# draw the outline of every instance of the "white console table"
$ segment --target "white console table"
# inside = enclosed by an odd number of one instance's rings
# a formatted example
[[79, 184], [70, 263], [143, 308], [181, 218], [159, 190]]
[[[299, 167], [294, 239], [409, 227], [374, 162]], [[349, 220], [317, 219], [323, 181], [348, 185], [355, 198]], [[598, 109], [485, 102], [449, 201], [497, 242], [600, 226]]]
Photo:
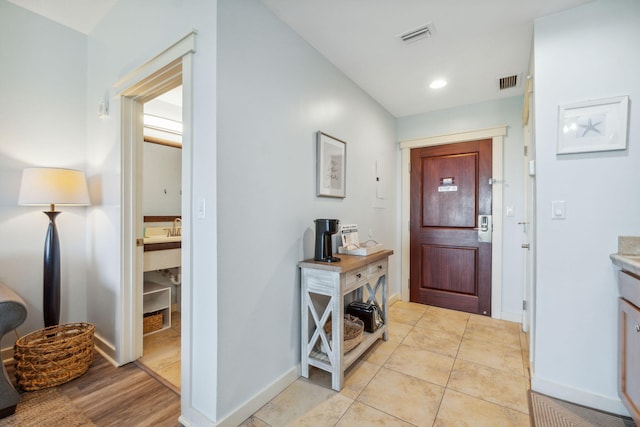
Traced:
[[[339, 255], [340, 261], [333, 263], [306, 260], [297, 264], [301, 269], [301, 304], [302, 308], [301, 317], [301, 372], [302, 376], [309, 378], [309, 366], [315, 366], [332, 374], [332, 389], [339, 391], [343, 385], [344, 371], [378, 339], [387, 340], [387, 283], [388, 257], [394, 253], [390, 250], [384, 250], [367, 256]], [[384, 324], [373, 333], [364, 332], [363, 341], [348, 353], [343, 354], [343, 344], [345, 301], [344, 296], [351, 294], [355, 300], [375, 303], [380, 307]], [[323, 328], [330, 316], [332, 320], [332, 339], [328, 340]], [[318, 349], [329, 348], [326, 353]], [[320, 341], [325, 344], [317, 346]]]

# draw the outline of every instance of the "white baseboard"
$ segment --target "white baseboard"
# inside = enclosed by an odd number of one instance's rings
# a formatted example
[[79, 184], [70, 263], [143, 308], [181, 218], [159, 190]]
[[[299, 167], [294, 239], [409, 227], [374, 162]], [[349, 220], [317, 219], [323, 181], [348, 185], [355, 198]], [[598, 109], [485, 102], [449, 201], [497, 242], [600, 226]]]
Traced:
[[94, 346], [95, 350], [99, 353], [114, 366], [118, 367], [119, 365], [116, 361], [116, 349], [112, 344], [108, 342], [102, 337], [98, 333], [94, 333]]
[[216, 424], [217, 427], [234, 427], [239, 425], [286, 388], [300, 377], [300, 365], [296, 365], [271, 384], [241, 406], [225, 417]]
[[182, 412], [178, 420], [181, 425], [185, 427], [215, 427], [216, 423], [207, 417], [199, 411], [192, 407], [186, 408], [185, 406], [184, 395], [181, 396], [182, 401], [181, 408]]
[[504, 320], [518, 323], [522, 323], [523, 317], [523, 316], [522, 312], [518, 313], [502, 312], [501, 315], [501, 319]]
[[586, 390], [578, 389], [551, 381], [533, 376], [531, 379], [531, 390], [541, 394], [547, 395], [555, 398], [573, 403], [602, 411], [625, 416], [629, 416], [628, 412], [618, 397], [607, 396], [594, 393]]
[[[300, 365], [296, 365], [271, 384], [241, 406], [225, 417], [216, 424], [217, 427], [234, 427], [240, 424], [252, 415], [286, 388], [300, 377]], [[397, 293], [388, 297], [388, 304], [389, 306], [396, 302], [402, 300]], [[190, 425], [188, 420], [180, 418], [184, 425]]]
[[394, 295], [389, 296], [387, 300], [388, 307], [394, 304], [395, 302], [400, 301], [401, 301], [401, 299], [400, 295], [396, 294], [392, 294]]

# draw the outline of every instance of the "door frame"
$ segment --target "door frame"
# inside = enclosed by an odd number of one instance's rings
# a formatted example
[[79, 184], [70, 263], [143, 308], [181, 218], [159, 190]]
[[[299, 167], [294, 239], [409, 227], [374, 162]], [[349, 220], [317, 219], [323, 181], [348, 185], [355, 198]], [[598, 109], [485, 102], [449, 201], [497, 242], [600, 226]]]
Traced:
[[523, 310], [523, 328], [529, 335], [529, 363], [532, 376], [534, 372], [535, 348], [535, 331], [536, 321], [535, 317], [536, 299], [536, 227], [537, 223], [536, 216], [536, 178], [535, 161], [536, 148], [534, 103], [535, 105], [534, 76], [530, 75], [527, 79], [523, 109], [524, 140], [527, 151], [525, 157], [524, 176], [525, 217], [522, 221], [526, 223], [525, 234], [526, 241], [529, 245], [529, 249], [525, 251], [524, 256], [525, 269], [524, 290], [525, 310]]
[[122, 151], [121, 156], [121, 283], [119, 304], [117, 308], [119, 329], [117, 338], [116, 357], [118, 364], [124, 364], [135, 360], [142, 355], [142, 292], [143, 248], [137, 245], [136, 240], [142, 238], [143, 227], [142, 223], [141, 184], [143, 129], [143, 103], [177, 86], [178, 80], [183, 86], [183, 101], [182, 112], [183, 122], [181, 175], [182, 185], [181, 215], [183, 219], [182, 228], [181, 262], [182, 266], [181, 337], [181, 405], [183, 414], [192, 409], [191, 368], [193, 345], [191, 338], [193, 325], [192, 312], [192, 212], [192, 169], [193, 147], [192, 138], [193, 60], [196, 33], [191, 32], [161, 53], [114, 84], [114, 91], [121, 104]]
[[452, 144], [484, 139], [492, 139], [492, 211], [493, 225], [492, 248], [492, 266], [491, 297], [492, 317], [502, 319], [502, 251], [503, 171], [503, 144], [507, 129], [506, 125], [489, 128], [399, 141], [399, 146], [402, 152], [402, 176], [401, 183], [402, 187], [401, 216], [401, 297], [403, 301], [409, 301], [410, 253], [410, 177], [411, 149], [441, 145]]

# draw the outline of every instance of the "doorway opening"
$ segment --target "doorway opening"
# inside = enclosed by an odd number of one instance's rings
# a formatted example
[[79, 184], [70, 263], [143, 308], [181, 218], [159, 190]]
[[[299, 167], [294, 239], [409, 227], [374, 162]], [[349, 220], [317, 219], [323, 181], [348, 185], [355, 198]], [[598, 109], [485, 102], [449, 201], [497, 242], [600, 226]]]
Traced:
[[181, 250], [182, 228], [182, 89], [181, 85], [146, 102], [143, 106], [144, 121], [142, 160], [142, 204], [144, 249], [143, 262], [143, 352], [138, 362], [163, 383], [179, 393], [180, 389], [181, 307]]
[[192, 343], [191, 339], [192, 321], [191, 317], [192, 303], [192, 255], [191, 248], [192, 222], [191, 207], [192, 189], [191, 164], [193, 153], [192, 135], [193, 57], [195, 50], [195, 33], [192, 32], [140, 67], [114, 84], [114, 91], [119, 97], [121, 109], [122, 143], [122, 192], [121, 207], [122, 219], [121, 252], [122, 275], [119, 308], [119, 325], [116, 350], [116, 359], [120, 365], [139, 359], [143, 354], [144, 219], [142, 204], [142, 197], [143, 125], [144, 104], [162, 94], [182, 85], [182, 121], [183, 125], [181, 167], [181, 252], [180, 256], [181, 274], [181, 339], [180, 364], [181, 400], [183, 413], [191, 411], [193, 407], [191, 389]]

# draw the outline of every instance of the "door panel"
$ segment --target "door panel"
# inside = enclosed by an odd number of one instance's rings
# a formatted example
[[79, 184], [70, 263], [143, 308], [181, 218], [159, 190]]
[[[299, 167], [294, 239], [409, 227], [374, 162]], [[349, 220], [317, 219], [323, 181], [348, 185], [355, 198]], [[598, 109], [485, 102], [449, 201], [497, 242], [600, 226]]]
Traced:
[[416, 302], [486, 315], [491, 315], [491, 243], [478, 242], [478, 215], [491, 215], [491, 139], [416, 149], [411, 151], [411, 216], [410, 269], [410, 300]]
[[459, 248], [434, 245], [421, 245], [424, 277], [421, 286], [428, 289], [449, 291], [473, 295], [477, 294], [475, 283], [475, 264], [477, 256], [477, 251], [473, 248]]
[[423, 193], [423, 227], [473, 227], [475, 223], [476, 211], [476, 189], [474, 184], [477, 171], [477, 153], [469, 153], [457, 156], [423, 157], [421, 167], [424, 172]]

